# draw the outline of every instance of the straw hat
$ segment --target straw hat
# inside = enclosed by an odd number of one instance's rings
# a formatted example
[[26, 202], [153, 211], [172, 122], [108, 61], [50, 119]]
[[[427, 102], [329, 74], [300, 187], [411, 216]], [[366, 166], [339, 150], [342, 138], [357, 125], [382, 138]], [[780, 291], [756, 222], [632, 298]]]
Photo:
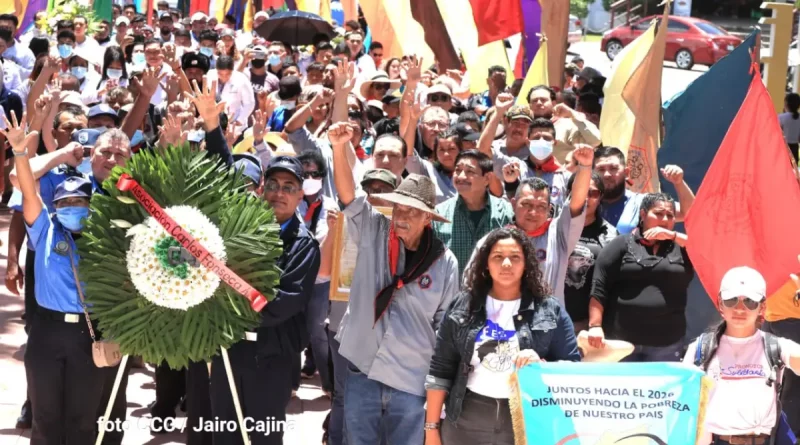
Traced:
[[618, 362], [628, 356], [634, 351], [634, 345], [625, 341], [615, 340], [604, 340], [605, 347], [601, 348], [595, 348], [590, 345], [588, 339], [589, 335], [587, 331], [581, 331], [577, 338], [579, 348], [583, 353], [583, 362], [604, 362], [609, 363]]
[[415, 174], [409, 174], [401, 183], [394, 192], [372, 195], [376, 198], [382, 199], [389, 202], [414, 208], [423, 211], [432, 215], [433, 220], [446, 223], [451, 222], [435, 212], [436, 197], [435, 188], [431, 179], [426, 176]]
[[387, 73], [382, 70], [378, 70], [371, 76], [369, 80], [363, 82], [360, 87], [360, 93], [362, 98], [366, 98], [369, 90], [373, 83], [384, 83], [389, 84], [389, 88], [391, 89], [400, 87], [401, 83], [400, 79], [390, 79]]

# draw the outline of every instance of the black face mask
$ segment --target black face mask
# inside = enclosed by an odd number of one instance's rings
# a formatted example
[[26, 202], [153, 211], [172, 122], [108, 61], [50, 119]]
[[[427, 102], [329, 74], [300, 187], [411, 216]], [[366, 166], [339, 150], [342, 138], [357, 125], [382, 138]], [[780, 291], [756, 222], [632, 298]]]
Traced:
[[253, 59], [251, 62], [251, 66], [254, 68], [259, 69], [263, 68], [266, 64], [266, 60], [262, 59]]

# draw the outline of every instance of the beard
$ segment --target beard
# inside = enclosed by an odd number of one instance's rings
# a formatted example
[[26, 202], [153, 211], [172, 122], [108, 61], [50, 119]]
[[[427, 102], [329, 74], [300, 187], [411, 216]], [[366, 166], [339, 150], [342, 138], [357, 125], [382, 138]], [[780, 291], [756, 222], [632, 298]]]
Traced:
[[625, 190], [626, 181], [623, 180], [614, 186], [606, 189], [604, 193], [604, 201], [611, 201], [615, 200], [623, 195]]

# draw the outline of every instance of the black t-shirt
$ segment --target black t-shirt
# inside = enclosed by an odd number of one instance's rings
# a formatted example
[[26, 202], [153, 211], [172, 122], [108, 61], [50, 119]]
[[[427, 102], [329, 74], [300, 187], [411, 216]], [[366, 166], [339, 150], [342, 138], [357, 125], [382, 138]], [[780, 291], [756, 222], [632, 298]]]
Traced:
[[612, 308], [614, 316], [608, 325], [604, 322], [604, 329], [608, 338], [618, 339], [645, 346], [666, 346], [676, 343], [684, 337], [686, 329], [685, 311], [687, 300], [687, 289], [694, 276], [693, 266], [685, 249], [670, 241], [661, 241], [659, 251], [653, 255], [653, 247], [647, 247], [636, 241], [636, 232], [616, 237], [601, 252], [595, 265], [592, 293], [605, 308]]
[[574, 323], [588, 320], [589, 316], [588, 309], [595, 263], [603, 247], [609, 244], [618, 234], [617, 230], [607, 222], [601, 219], [597, 219], [591, 224], [584, 227], [580, 238], [568, 261], [564, 289], [566, 310]]

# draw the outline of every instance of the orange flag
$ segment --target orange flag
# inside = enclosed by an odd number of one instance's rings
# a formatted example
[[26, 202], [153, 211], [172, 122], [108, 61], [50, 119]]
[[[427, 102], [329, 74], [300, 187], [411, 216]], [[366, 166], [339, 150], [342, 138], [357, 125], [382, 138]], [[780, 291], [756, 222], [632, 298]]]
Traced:
[[767, 307], [773, 314], [772, 320], [800, 317], [800, 310], [793, 302], [795, 288], [790, 283], [789, 274], [798, 272], [799, 267], [797, 257], [800, 252], [800, 239], [797, 235], [797, 223], [800, 219], [800, 189], [770, 96], [760, 76], [756, 75], [752, 79], [745, 99], [730, 127], [699, 189], [694, 203], [686, 218], [685, 225], [689, 239], [687, 249], [698, 276], [712, 299], [716, 299], [722, 277], [729, 269], [739, 266], [748, 266], [760, 272], [767, 282]]
[[358, 20], [358, 0], [341, 0], [341, 5], [343, 9], [345, 21]]
[[661, 115], [661, 86], [668, 20], [669, 3], [667, 5], [652, 44], [647, 54], [628, 80], [622, 92], [622, 97], [635, 119], [632, 137], [627, 153], [628, 166], [632, 169], [629, 178], [632, 183], [630, 189], [636, 192], [645, 193], [660, 191], [660, 186], [656, 154], [660, 145]]
[[542, 27], [542, 34], [548, 37], [548, 79], [551, 86], [555, 86], [559, 88], [563, 87], [563, 73], [565, 65], [569, 24], [569, 18], [570, 0], [539, 0], [541, 5], [542, 11], [541, 21]]

